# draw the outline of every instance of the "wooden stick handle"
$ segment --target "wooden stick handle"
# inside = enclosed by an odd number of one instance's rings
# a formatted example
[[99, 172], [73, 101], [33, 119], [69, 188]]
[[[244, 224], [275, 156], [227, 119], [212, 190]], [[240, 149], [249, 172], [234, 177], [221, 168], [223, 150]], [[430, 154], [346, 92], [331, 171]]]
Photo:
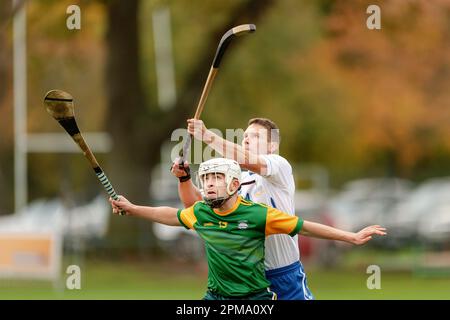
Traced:
[[196, 119], [200, 119], [201, 114], [203, 110], [205, 104], [214, 80], [218, 71], [218, 68], [211, 67], [211, 68], [208, 75], [207, 80], [203, 89], [197, 108], [194, 117]]
[[[203, 110], [210, 90], [213, 82], [215, 78], [218, 71], [218, 68], [211, 67], [204, 87], [194, 116], [195, 119], [200, 119], [201, 114]], [[192, 136], [189, 134], [186, 139], [182, 150], [180, 156], [181, 160], [181, 164], [182, 163], [186, 160], [189, 150], [192, 139]]]

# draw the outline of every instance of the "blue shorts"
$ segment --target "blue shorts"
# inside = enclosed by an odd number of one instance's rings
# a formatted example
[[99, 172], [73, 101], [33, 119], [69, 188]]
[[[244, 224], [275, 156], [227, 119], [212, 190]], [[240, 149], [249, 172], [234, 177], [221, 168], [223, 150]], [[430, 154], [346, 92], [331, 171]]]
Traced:
[[266, 276], [271, 284], [270, 289], [276, 293], [278, 300], [313, 300], [314, 298], [307, 285], [306, 275], [300, 260], [290, 265], [280, 268], [266, 271]]

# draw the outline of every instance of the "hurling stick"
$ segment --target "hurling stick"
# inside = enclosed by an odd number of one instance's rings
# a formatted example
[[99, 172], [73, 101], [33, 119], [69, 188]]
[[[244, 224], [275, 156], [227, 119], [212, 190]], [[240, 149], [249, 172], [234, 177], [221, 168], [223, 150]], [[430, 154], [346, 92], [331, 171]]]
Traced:
[[[227, 31], [222, 37], [217, 48], [216, 53], [205, 84], [193, 119], [200, 119], [201, 114], [203, 111], [206, 101], [214, 80], [218, 72], [221, 61], [226, 50], [231, 41], [237, 36], [238, 36], [256, 31], [256, 26], [253, 24], [244, 24], [235, 27]], [[191, 143], [192, 136], [188, 134], [180, 154], [180, 168], [182, 168], [183, 164], [187, 157]]]
[[[73, 97], [69, 93], [59, 90], [51, 90], [45, 95], [44, 102], [47, 111], [65, 130], [79, 147], [88, 161], [100, 181], [111, 198], [115, 200], [120, 200], [109, 180], [100, 166], [94, 155], [81, 134], [76, 122], [74, 111]], [[121, 211], [119, 215], [125, 215], [125, 211]]]

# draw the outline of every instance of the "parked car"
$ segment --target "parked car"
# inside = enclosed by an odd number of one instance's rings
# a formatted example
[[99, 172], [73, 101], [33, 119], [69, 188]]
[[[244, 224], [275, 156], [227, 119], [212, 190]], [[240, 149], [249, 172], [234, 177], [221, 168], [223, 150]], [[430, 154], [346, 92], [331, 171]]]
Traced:
[[389, 215], [392, 211], [392, 208], [405, 198], [409, 193], [413, 183], [406, 180], [394, 178], [375, 178], [373, 179], [363, 179], [350, 182], [345, 185], [342, 191], [330, 200], [328, 207], [331, 216], [335, 222], [337, 227], [346, 230], [353, 231], [357, 231], [368, 225], [377, 224], [383, 225], [389, 219]]
[[421, 239], [423, 239], [426, 245], [437, 246], [445, 248], [450, 248], [450, 194], [448, 194], [446, 199], [441, 199], [445, 202], [440, 203], [436, 206], [435, 210], [430, 217], [424, 217], [420, 220], [419, 225], [418, 232]]
[[[298, 237], [301, 259], [301, 261], [308, 263], [310, 261], [326, 267], [331, 267], [338, 263], [341, 251], [336, 242], [332, 241], [302, 236]], [[297, 191], [295, 194], [295, 201], [296, 215], [305, 220], [321, 223], [330, 226], [335, 226], [333, 219], [326, 210], [326, 198], [323, 194], [313, 191]]]
[[421, 244], [424, 239], [433, 239], [433, 237], [440, 238], [436, 234], [444, 232], [448, 212], [446, 208], [450, 202], [450, 178], [439, 178], [429, 180], [419, 186], [406, 198], [394, 208], [391, 218], [388, 222], [389, 234], [391, 241], [395, 241], [396, 246], [413, 245]]
[[[159, 245], [174, 257], [186, 261], [202, 261], [205, 253], [202, 239], [198, 235], [197, 233], [182, 227], [175, 227], [153, 222], [152, 226], [155, 236], [158, 240]], [[165, 200], [153, 201], [152, 206], [168, 206], [176, 208], [183, 208], [183, 205], [179, 199], [167, 199]]]
[[26, 232], [30, 231], [35, 232], [54, 231], [62, 234], [66, 240], [72, 237], [76, 237], [87, 241], [91, 239], [104, 237], [107, 231], [110, 215], [110, 207], [108, 202], [104, 195], [100, 195], [88, 202], [76, 207], [68, 207], [61, 199], [39, 199], [32, 202], [26, 207], [17, 213], [0, 218], [0, 232]]

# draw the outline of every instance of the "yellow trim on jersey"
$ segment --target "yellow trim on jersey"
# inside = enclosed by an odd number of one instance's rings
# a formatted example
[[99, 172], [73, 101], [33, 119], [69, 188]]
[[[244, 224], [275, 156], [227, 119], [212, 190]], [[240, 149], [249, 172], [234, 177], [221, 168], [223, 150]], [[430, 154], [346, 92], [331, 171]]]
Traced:
[[197, 219], [194, 213], [194, 209], [195, 203], [194, 205], [181, 211], [179, 215], [179, 217], [181, 221], [187, 228], [192, 229], [193, 229], [193, 225], [197, 222]]
[[217, 209], [213, 209], [215, 213], [221, 216], [224, 216], [229, 214], [236, 210], [239, 206], [242, 200], [241, 196], [238, 196], [236, 201], [232, 208], [229, 209], [224, 211], [220, 211]]
[[246, 200], [241, 197], [241, 204], [246, 206], [250, 206], [254, 204]]
[[271, 207], [268, 207], [267, 212], [265, 235], [267, 236], [275, 234], [285, 234], [296, 235], [291, 233], [295, 231], [299, 232], [302, 225], [303, 221], [296, 216], [293, 216]]

